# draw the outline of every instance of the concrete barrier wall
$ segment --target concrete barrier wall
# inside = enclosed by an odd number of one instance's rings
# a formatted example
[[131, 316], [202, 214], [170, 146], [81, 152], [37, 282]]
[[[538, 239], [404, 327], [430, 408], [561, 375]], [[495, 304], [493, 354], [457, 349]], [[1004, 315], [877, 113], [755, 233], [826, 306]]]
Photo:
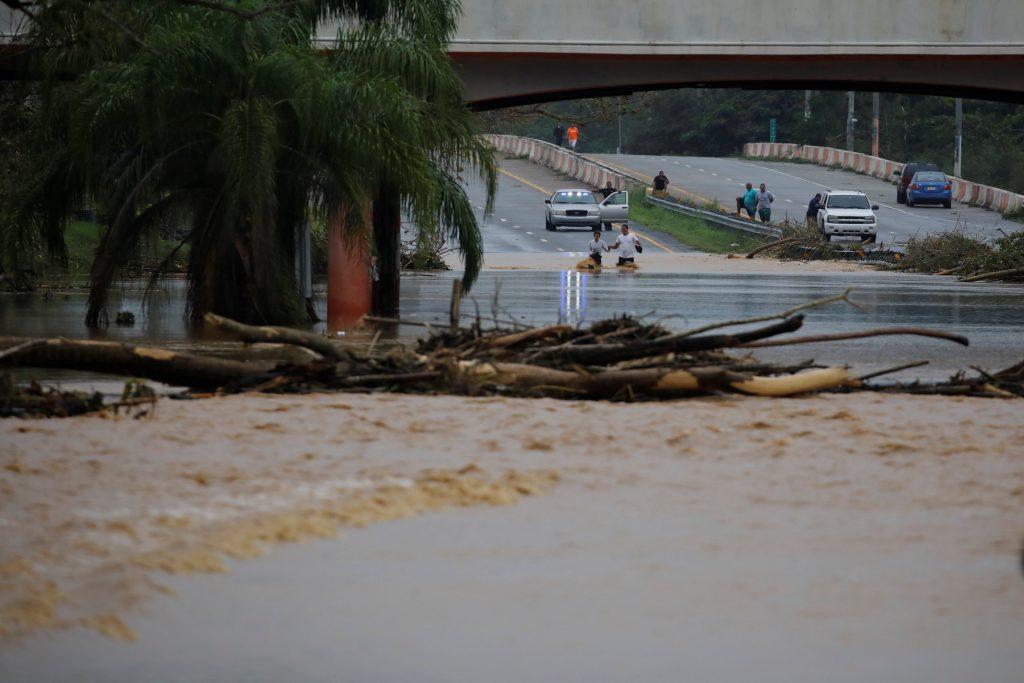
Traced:
[[571, 151], [543, 141], [511, 135], [488, 134], [483, 137], [499, 151], [510, 155], [528, 157], [531, 161], [545, 166], [595, 187], [604, 187], [609, 181], [615, 189], [625, 189], [631, 178], [593, 161], [588, 160]]
[[[809, 161], [824, 166], [840, 167], [869, 175], [895, 184], [894, 171], [903, 169], [904, 164], [864, 154], [834, 148], [790, 143], [746, 143], [742, 154], [749, 158]], [[1003, 213], [1017, 209], [1024, 205], [1024, 195], [950, 176], [953, 196], [956, 200], [980, 206]]]

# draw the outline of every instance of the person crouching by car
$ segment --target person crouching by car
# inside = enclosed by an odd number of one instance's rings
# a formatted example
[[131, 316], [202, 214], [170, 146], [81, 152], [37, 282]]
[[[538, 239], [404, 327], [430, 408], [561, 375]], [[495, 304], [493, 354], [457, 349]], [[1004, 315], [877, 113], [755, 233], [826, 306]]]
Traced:
[[602, 257], [604, 252], [610, 251], [610, 248], [602, 239], [600, 230], [595, 230], [593, 234], [593, 240], [589, 242], [588, 247], [590, 259], [595, 262], [598, 267], [602, 266]]
[[642, 253], [642, 246], [639, 240], [635, 235], [631, 233], [628, 225], [624, 224], [621, 227], [621, 232], [616, 241], [610, 248], [618, 250], [618, 266], [629, 264], [634, 264], [636, 253]]

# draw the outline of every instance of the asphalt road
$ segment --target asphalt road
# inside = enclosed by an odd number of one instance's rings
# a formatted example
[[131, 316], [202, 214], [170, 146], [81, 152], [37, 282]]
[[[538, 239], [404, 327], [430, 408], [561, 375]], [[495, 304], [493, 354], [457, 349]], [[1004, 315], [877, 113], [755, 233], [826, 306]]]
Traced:
[[[556, 189], [587, 187], [582, 182], [558, 176], [551, 170], [528, 161], [517, 159], [503, 159], [493, 214], [484, 216], [485, 194], [483, 184], [477, 179], [468, 179], [467, 191], [479, 213], [486, 252], [561, 252], [582, 258], [592, 234], [589, 229], [560, 228], [552, 232], [544, 229], [544, 200]], [[654, 251], [682, 252], [692, 250], [665, 233], [648, 229], [631, 221], [631, 225]], [[607, 241], [613, 240], [617, 230], [604, 233]]]
[[772, 219], [780, 220], [787, 217], [802, 221], [809, 201], [815, 193], [827, 190], [859, 190], [865, 192], [871, 201], [880, 207], [876, 214], [879, 220], [879, 241], [903, 243], [911, 236], [952, 230], [958, 227], [985, 237], [1000, 237], [999, 228], [1009, 233], [1024, 227], [1020, 223], [1004, 220], [999, 213], [955, 202], [952, 209], [933, 206], [921, 206], [910, 209], [895, 202], [895, 185], [872, 177], [810, 164], [804, 164], [703, 157], [591, 154], [586, 156], [616, 168], [651, 178], [662, 169], [669, 178], [673, 189], [682, 190], [704, 201], [717, 201], [726, 208], [735, 207], [734, 200], [747, 181], [757, 184], [764, 182], [776, 197]]

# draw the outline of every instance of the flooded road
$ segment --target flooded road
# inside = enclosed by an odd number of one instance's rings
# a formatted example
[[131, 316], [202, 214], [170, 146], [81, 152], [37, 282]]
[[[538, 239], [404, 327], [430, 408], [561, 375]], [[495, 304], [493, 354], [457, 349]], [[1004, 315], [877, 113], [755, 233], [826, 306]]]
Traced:
[[[993, 370], [1010, 365], [1024, 356], [1024, 286], [1007, 284], [962, 284], [944, 277], [867, 272], [794, 275], [682, 273], [608, 273], [484, 271], [461, 308], [467, 319], [476, 315], [531, 324], [584, 324], [614, 315], [636, 315], [677, 330], [717, 321], [773, 314], [819, 298], [835, 295], [852, 285], [858, 308], [842, 303], [807, 312], [803, 334], [828, 334], [884, 326], [923, 326], [968, 336], [971, 347], [912, 337], [884, 337], [836, 343], [757, 350], [758, 357], [792, 363], [814, 357], [819, 363], [847, 363], [865, 372], [920, 359], [929, 360], [931, 365], [906, 372], [903, 377], [941, 378], [975, 364]], [[108, 339], [185, 346], [196, 341], [185, 324], [184, 280], [163, 280], [144, 302], [145, 282], [128, 282], [114, 295], [110, 311], [129, 310], [137, 316], [134, 326], [111, 326], [101, 335]], [[82, 325], [87, 293], [78, 291], [47, 295], [39, 293], [0, 296], [0, 335], [88, 337], [90, 332]], [[409, 320], [447, 324], [451, 281], [461, 275], [455, 272], [403, 275], [401, 316]], [[413, 340], [424, 329], [403, 325], [396, 333], [400, 340]], [[319, 315], [326, 316], [326, 301], [322, 290], [315, 299]]]

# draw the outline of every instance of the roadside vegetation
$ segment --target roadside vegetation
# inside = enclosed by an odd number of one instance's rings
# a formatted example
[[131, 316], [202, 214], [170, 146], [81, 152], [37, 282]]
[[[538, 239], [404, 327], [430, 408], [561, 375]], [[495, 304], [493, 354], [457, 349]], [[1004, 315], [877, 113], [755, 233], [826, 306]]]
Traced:
[[[630, 221], [670, 234], [682, 243], [701, 251], [712, 253], [744, 252], [756, 248], [762, 242], [744, 233], [708, 223], [700, 219], [680, 214], [642, 200], [638, 200], [630, 204]], [[631, 190], [631, 196], [644, 197], [643, 189], [636, 187]]]
[[1024, 281], [1024, 232], [1016, 232], [989, 242], [979, 240], [960, 231], [951, 231], [945, 233], [933, 234], [920, 238], [911, 238], [907, 243], [905, 256], [899, 263], [900, 268], [917, 272], [955, 275], [965, 281], [999, 280], [1010, 281]]

